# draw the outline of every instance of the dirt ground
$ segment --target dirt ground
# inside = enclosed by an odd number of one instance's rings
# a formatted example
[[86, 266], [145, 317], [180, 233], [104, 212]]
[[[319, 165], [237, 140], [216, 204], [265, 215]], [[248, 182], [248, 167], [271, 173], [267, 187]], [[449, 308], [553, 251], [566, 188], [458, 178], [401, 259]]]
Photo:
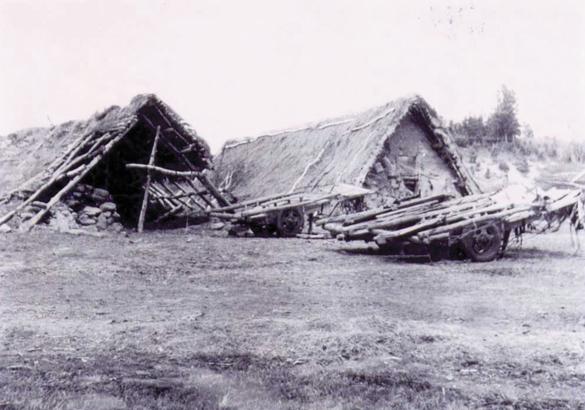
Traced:
[[223, 233], [193, 228], [169, 232], [99, 238], [42, 232], [0, 235], [0, 409], [272, 409], [435, 408], [585, 409], [585, 252], [573, 256], [568, 232], [525, 238], [522, 248], [511, 249], [503, 260], [482, 264], [448, 261], [433, 264], [397, 261], [369, 249], [367, 245], [324, 240], [228, 238]]

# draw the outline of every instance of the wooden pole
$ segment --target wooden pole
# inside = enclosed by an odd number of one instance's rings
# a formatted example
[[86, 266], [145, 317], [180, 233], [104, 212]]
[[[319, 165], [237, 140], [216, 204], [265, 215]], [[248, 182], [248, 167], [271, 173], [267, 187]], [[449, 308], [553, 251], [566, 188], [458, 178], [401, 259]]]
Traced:
[[[138, 234], [143, 232], [145, 218], [148, 202], [149, 190], [152, 178], [152, 172], [150, 168], [148, 168], [147, 173], [146, 182], [144, 190], [144, 195], [141, 209], [138, 222]], [[153, 167], [154, 165], [156, 155], [157, 147], [160, 135], [160, 126], [157, 126], [156, 132], [148, 165], [149, 167]]]
[[103, 155], [99, 155], [92, 160], [85, 168], [85, 169], [74, 178], [63, 188], [46, 204], [46, 208], [37, 213], [34, 217], [30, 219], [24, 229], [26, 231], [30, 231], [42, 218], [49, 210], [49, 209], [59, 201], [63, 195], [67, 194], [101, 159]]
[[[29, 220], [25, 230], [30, 231], [54, 205], [78, 183], [85, 175], [91, 171], [96, 164], [106, 155], [113, 146], [123, 138], [125, 134], [120, 134], [109, 142], [102, 148], [102, 152], [93, 158], [85, 167], [82, 171], [78, 174], [47, 203], [46, 208], [42, 210]], [[50, 182], [38, 190], [21, 205], [30, 203], [53, 182], [59, 179], [60, 175], [52, 178]]]
[[201, 173], [193, 171], [177, 171], [164, 168], [148, 164], [141, 164], [129, 163], [131, 164], [126, 164], [126, 168], [133, 169], [145, 169], [150, 172], [156, 172], [164, 175], [175, 176], [190, 177], [197, 176]]
[[[12, 211], [0, 218], [0, 225], [6, 222], [36, 199], [49, 187], [54, 183], [62, 178], [64, 174], [56, 172], [51, 175], [50, 179], [39, 188], [24, 201]], [[108, 142], [102, 149], [102, 152], [95, 157], [93, 159], [80, 174], [82, 177], [99, 161], [95, 161], [96, 158], [101, 159], [118, 141], [122, 139], [125, 134], [121, 134]], [[36, 222], [30, 226], [31, 228]]]
[[219, 205], [224, 207], [230, 205], [230, 203], [202, 172], [195, 176], [200, 182], [216, 199]]

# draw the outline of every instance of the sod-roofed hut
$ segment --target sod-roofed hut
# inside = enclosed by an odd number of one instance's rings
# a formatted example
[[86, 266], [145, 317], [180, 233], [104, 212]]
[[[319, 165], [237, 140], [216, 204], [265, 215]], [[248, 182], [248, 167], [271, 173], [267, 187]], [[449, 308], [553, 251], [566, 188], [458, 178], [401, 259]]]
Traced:
[[370, 200], [371, 205], [386, 203], [392, 200], [419, 195], [425, 196], [437, 193], [448, 193], [463, 195], [479, 192], [479, 188], [463, 165], [447, 130], [442, 124], [435, 111], [419, 95], [400, 99], [358, 114], [329, 120], [296, 129], [282, 131], [234, 142], [227, 143], [215, 161], [216, 181], [223, 189], [231, 191], [239, 200], [300, 189], [319, 190], [340, 183], [351, 184], [375, 190], [376, 194]]
[[[170, 216], [193, 215], [218, 202], [223, 203], [221, 196], [208, 182], [202, 172], [211, 166], [211, 157], [208, 145], [180, 116], [155, 95], [138, 95], [125, 107], [111, 107], [84, 121], [73, 121], [49, 128], [39, 128], [21, 131], [0, 138], [0, 225], [9, 221], [30, 227], [48, 216], [55, 204], [64, 203], [71, 207], [73, 214], [83, 226], [98, 223], [99, 214], [109, 214], [101, 222], [116, 220], [127, 226], [136, 226], [141, 213], [147, 224]], [[177, 173], [170, 175], [142, 168], [129, 168], [129, 164], [153, 165]]]

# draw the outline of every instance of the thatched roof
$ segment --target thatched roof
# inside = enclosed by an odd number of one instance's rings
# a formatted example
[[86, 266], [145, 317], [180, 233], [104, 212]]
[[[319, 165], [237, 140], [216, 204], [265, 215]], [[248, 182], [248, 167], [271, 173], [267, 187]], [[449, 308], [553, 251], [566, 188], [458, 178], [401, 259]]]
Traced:
[[107, 133], [114, 135], [127, 133], [135, 126], [143, 122], [145, 126], [152, 126], [155, 121], [166, 127], [172, 127], [179, 146], [190, 144], [190, 150], [182, 153], [184, 157], [200, 169], [209, 167], [211, 157], [209, 147], [185, 121], [156, 95], [145, 94], [134, 97], [128, 106], [124, 107], [113, 106], [97, 113], [87, 120], [79, 121], [72, 121], [48, 128], [35, 128], [23, 130], [4, 136], [0, 136], [0, 199], [8, 193], [20, 187], [29, 191], [35, 190], [41, 180], [24, 185], [27, 180], [47, 170], [54, 161], [60, 158], [83, 138], [96, 139]]
[[339, 183], [346, 183], [362, 186], [368, 173], [380, 154], [386, 141], [393, 136], [402, 120], [411, 115], [425, 130], [430, 142], [444, 159], [458, 180], [461, 193], [466, 194], [479, 191], [478, 187], [464, 168], [448, 132], [442, 125], [435, 111], [419, 95], [399, 99], [361, 113], [329, 120], [296, 129], [277, 132], [226, 144], [215, 161], [217, 176], [216, 182], [233, 192], [237, 197], [244, 198], [260, 196], [280, 192], [285, 192], [303, 187], [310, 190]]

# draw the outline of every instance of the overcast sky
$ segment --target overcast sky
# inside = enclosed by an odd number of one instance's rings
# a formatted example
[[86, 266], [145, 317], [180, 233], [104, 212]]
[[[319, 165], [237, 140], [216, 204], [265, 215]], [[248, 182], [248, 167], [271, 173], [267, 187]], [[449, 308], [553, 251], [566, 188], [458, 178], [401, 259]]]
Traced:
[[468, 115], [487, 115], [494, 109], [498, 90], [503, 83], [517, 93], [520, 121], [530, 123], [538, 136], [555, 135], [561, 138], [585, 140], [585, 0], [528, 1], [464, 0], [442, 1], [248, 0], [242, 1], [116, 0], [84, 1], [0, 0], [0, 135], [26, 127], [51, 125], [73, 119], [82, 119], [107, 106], [127, 104], [136, 93], [154, 92], [164, 99], [204, 137], [216, 153], [226, 139], [237, 138], [369, 108], [406, 94], [419, 93], [447, 120], [459, 120]]

